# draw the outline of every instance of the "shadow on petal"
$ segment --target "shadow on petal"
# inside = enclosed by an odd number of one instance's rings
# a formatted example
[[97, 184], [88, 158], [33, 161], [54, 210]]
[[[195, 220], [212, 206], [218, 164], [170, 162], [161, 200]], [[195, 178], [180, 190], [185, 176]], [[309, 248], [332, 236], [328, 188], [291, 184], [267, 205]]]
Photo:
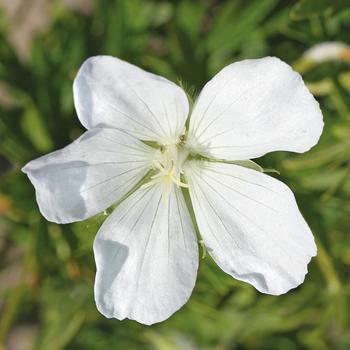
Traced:
[[97, 270], [95, 282], [95, 299], [99, 310], [107, 317], [112, 317], [115, 313], [114, 308], [118, 305], [114, 305], [113, 300], [113, 286], [116, 279], [126, 261], [129, 254], [129, 248], [115, 241], [96, 238], [94, 244], [94, 251], [96, 267]]
[[30, 168], [24, 168], [23, 171], [28, 174], [36, 190], [37, 201], [41, 211], [48, 220], [62, 223], [85, 219], [87, 209], [85, 203], [87, 199], [83, 194], [82, 188], [87, 178], [87, 169], [89, 163], [82, 161], [71, 161], [71, 162], [34, 166]]
[[252, 273], [240, 274], [236, 274], [236, 278], [245, 282], [247, 282], [255, 286], [257, 285], [260, 286], [260, 291], [266, 293], [268, 292], [269, 288], [266, 281], [265, 277], [262, 273], [256, 272], [250, 272]]

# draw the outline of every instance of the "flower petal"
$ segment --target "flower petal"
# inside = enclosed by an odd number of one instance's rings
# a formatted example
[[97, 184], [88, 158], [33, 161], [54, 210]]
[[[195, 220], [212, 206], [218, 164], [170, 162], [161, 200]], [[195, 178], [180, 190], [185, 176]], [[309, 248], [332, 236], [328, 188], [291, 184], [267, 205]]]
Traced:
[[246, 60], [232, 64], [226, 67], [205, 85], [196, 103], [191, 117], [189, 129], [188, 144], [195, 151], [210, 157], [234, 160], [240, 160], [260, 157], [266, 153], [279, 150], [292, 151], [300, 153], [308, 150], [317, 143], [323, 128], [322, 114], [317, 102], [305, 86], [300, 75], [291, 69], [289, 65], [274, 57], [267, 57], [262, 59]]
[[183, 90], [175, 84], [162, 77], [152, 74], [122, 60], [109, 56], [97, 56], [87, 59], [80, 69], [73, 85], [75, 106], [79, 118], [82, 124], [88, 129], [96, 127], [109, 127], [123, 129], [142, 140], [155, 141], [163, 143], [174, 142], [183, 131], [189, 108], [187, 97]]
[[83, 220], [100, 212], [116, 202], [134, 186], [150, 169], [155, 150], [129, 135], [116, 129], [93, 129], [86, 132], [76, 141], [64, 148], [29, 162], [22, 170], [28, 175], [36, 190], [37, 201], [41, 212], [47, 220], [59, 223], [65, 223]]
[[192, 203], [201, 235], [210, 254], [216, 262], [224, 271], [237, 279], [250, 283], [261, 292], [276, 295], [282, 294], [302, 283], [307, 272], [307, 266], [312, 256], [316, 256], [316, 248], [312, 234], [308, 226], [299, 211], [293, 195], [289, 188], [281, 182], [271, 177], [257, 171], [236, 165], [223, 163], [203, 162], [189, 162], [185, 172], [188, 182]]
[[103, 225], [97, 235], [94, 244], [94, 251], [97, 270], [95, 285], [95, 298], [97, 307], [102, 314], [109, 318], [113, 317], [120, 320], [127, 318], [146, 324], [151, 324], [165, 320], [186, 303], [194, 287], [198, 265], [198, 250], [195, 233], [192, 223], [181, 192], [178, 188], [172, 187], [167, 200], [162, 195], [162, 188], [159, 184], [145, 189], [140, 189], [120, 204]]

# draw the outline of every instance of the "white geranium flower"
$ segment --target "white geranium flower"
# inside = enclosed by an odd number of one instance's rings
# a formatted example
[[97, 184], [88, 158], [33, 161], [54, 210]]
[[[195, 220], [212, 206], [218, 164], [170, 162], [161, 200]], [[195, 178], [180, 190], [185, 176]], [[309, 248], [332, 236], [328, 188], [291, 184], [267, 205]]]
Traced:
[[124, 198], [100, 228], [93, 245], [97, 269], [95, 285], [95, 298], [98, 310], [105, 316], [120, 319], [129, 318], [145, 324], [150, 324], [164, 320], [186, 303], [195, 284], [198, 265], [198, 249], [195, 230], [182, 191], [188, 189], [200, 234], [210, 255], [223, 270], [235, 278], [250, 283], [261, 292], [276, 295], [282, 294], [302, 283], [311, 257], [316, 256], [316, 246], [311, 232], [299, 211], [292, 192], [281, 182], [260, 172], [244, 166], [248, 159], [259, 157], [271, 151], [305, 152], [317, 143], [323, 128], [322, 115], [318, 104], [305, 86], [300, 76], [285, 63], [274, 57], [237, 62], [226, 67], [205, 85], [192, 111], [186, 132], [185, 124], [189, 114], [189, 103], [183, 90], [172, 82], [116, 58], [105, 56], [91, 57], [83, 64], [74, 82], [74, 99], [78, 117], [87, 130], [80, 138], [63, 149], [30, 162], [24, 168], [35, 188], [40, 211], [48, 220], [59, 223], [68, 223], [89, 218]]

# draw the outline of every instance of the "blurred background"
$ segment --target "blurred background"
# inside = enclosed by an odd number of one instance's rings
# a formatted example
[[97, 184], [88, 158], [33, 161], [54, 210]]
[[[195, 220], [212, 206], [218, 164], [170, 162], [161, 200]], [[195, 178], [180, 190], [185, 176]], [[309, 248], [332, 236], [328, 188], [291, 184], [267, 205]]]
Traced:
[[[170, 1], [128, 0], [0, 0], [0, 350], [56, 350], [157, 349], [161, 350], [298, 349], [350, 349], [350, 51], [350, 4], [348, 0], [258, 0], [254, 1], [186, 0]], [[97, 312], [93, 299], [93, 286], [95, 270], [92, 248], [93, 239], [104, 217], [98, 216], [84, 222], [68, 225], [57, 225], [46, 221], [40, 214], [35, 200], [34, 189], [20, 169], [27, 161], [67, 145], [84, 131], [75, 114], [72, 96], [72, 82], [79, 67], [86, 58], [98, 54], [108, 54], [117, 56], [181, 84], [195, 97], [204, 83], [224, 66], [237, 60], [273, 55], [280, 57], [301, 73], [308, 86], [320, 103], [325, 119], [325, 129], [319, 144], [305, 155], [279, 152], [266, 156], [257, 162], [264, 167], [277, 169], [281, 175], [273, 174], [293, 188], [302, 212], [314, 232], [318, 247], [318, 256], [312, 260], [305, 283], [285, 296], [275, 297], [260, 294], [248, 284], [236, 281], [221, 271], [208, 256], [201, 260], [197, 283], [190, 301], [166, 322], [149, 327], [130, 321], [107, 320]]]

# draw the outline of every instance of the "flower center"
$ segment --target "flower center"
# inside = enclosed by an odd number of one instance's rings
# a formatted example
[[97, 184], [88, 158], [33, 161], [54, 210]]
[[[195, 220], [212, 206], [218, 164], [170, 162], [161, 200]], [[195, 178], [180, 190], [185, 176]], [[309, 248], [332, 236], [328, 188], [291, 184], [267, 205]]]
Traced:
[[171, 184], [174, 184], [179, 187], [188, 187], [188, 185], [181, 180], [181, 176], [183, 173], [182, 169], [183, 165], [187, 158], [189, 154], [188, 150], [184, 147], [182, 143], [177, 144], [173, 144], [164, 146], [159, 152], [155, 158], [153, 162], [153, 168], [156, 172], [152, 177], [151, 175], [150, 181], [141, 186], [145, 188], [158, 183], [162, 184], [164, 193], [167, 193]]

